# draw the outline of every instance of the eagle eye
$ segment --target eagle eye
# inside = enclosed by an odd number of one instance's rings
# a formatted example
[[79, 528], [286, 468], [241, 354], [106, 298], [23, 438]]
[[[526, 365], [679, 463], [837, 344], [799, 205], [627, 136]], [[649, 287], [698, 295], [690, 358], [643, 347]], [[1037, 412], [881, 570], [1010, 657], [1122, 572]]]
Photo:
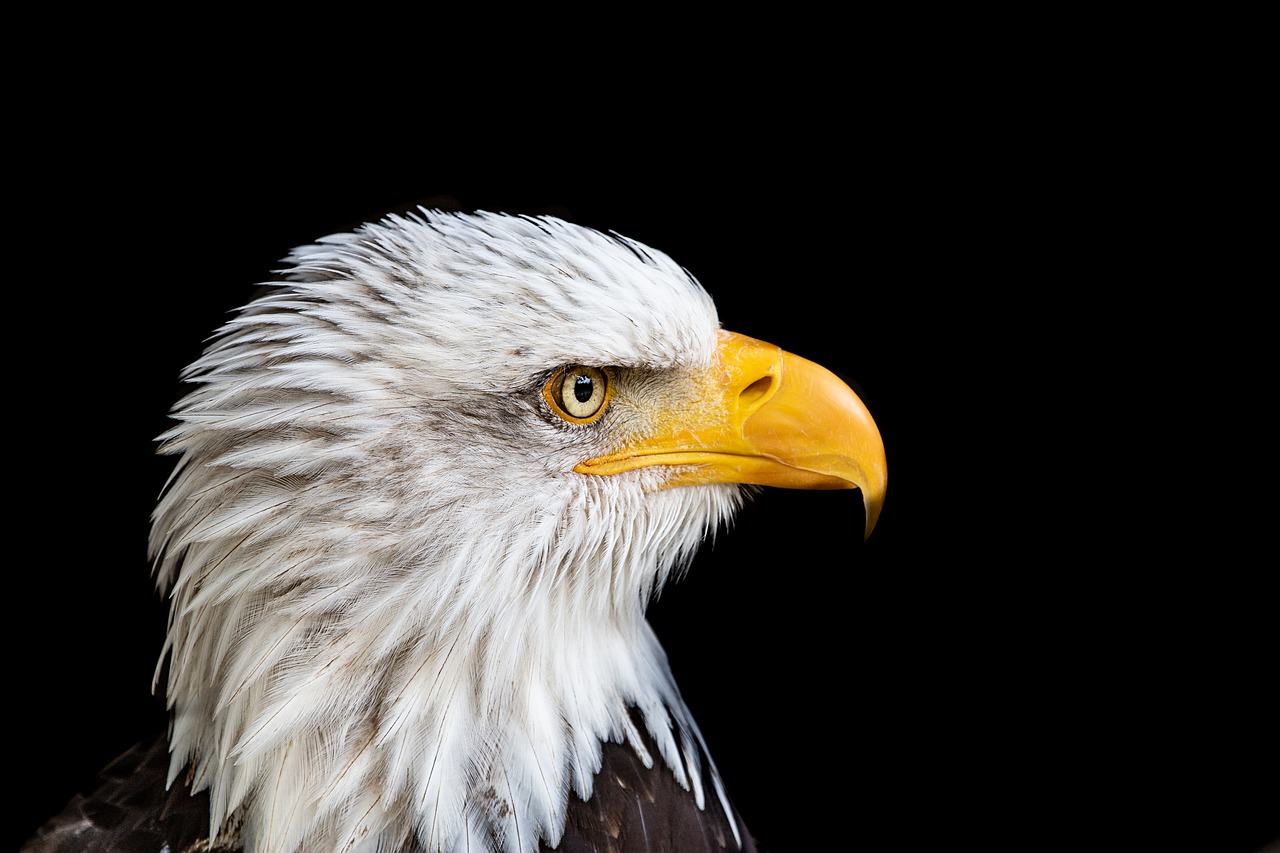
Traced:
[[604, 369], [582, 365], [570, 365], [555, 372], [543, 389], [543, 395], [557, 415], [573, 423], [588, 423], [597, 418], [605, 409], [610, 395], [609, 375]]

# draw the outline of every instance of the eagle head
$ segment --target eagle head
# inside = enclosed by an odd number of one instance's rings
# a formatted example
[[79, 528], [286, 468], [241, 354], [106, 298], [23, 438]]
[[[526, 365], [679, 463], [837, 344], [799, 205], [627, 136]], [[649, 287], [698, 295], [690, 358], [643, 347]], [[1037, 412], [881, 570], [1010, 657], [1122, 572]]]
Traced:
[[[698, 809], [733, 810], [643, 612], [649, 601], [757, 486], [862, 490], [868, 534], [886, 492], [885, 457], [876, 425], [855, 394], [829, 371], [775, 346], [722, 329], [708, 292], [668, 256], [634, 241], [551, 218], [421, 211], [321, 239], [290, 253], [288, 269], [223, 326], [185, 376], [192, 389], [176, 406], [160, 449], [176, 459], [174, 473], [153, 516], [151, 550], [157, 583], [172, 605], [158, 678], [172, 713], [170, 775], [209, 793], [211, 832], [255, 850], [536, 850], [561, 843], [572, 804], [599, 796], [605, 746], [616, 743], [673, 778]], [[724, 843], [745, 843], [735, 822]]]

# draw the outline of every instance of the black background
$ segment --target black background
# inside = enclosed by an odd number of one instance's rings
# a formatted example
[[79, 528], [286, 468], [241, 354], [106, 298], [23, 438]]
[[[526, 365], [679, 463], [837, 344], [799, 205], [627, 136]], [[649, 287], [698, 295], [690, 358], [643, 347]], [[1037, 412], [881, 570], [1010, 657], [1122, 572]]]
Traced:
[[[1130, 227], [1150, 200], [1146, 179], [1114, 180], [1115, 156], [1022, 93], [992, 94], [991, 80], [886, 74], [812, 104], [741, 81], [738, 101], [710, 92], [679, 112], [626, 91], [542, 90], [511, 115], [494, 106], [482, 123], [438, 103], [435, 88], [394, 103], [334, 91], [344, 80], [303, 71], [265, 91], [183, 73], [180, 98], [155, 89], [171, 61], [88, 75], [13, 163], [27, 190], [10, 226], [11, 500], [10, 612], [11, 806], [15, 840], [26, 835], [117, 753], [164, 722], [149, 686], [165, 623], [144, 556], [149, 513], [169, 467], [153, 454], [184, 365], [292, 246], [411, 204], [551, 213], [634, 238], [673, 255], [713, 293], [724, 325], [826, 364], [857, 386], [882, 429], [889, 461], [889, 493], [878, 529], [864, 545], [856, 495], [768, 491], [748, 507], [651, 611], [681, 685], [741, 812], [774, 853], [820, 849], [918, 850], [953, 841], [985, 846], [1114, 846], [1138, 850], [1174, 837], [1217, 850], [1251, 851], [1280, 834], [1274, 687], [1275, 614], [1259, 578], [1271, 573], [1230, 537], [1203, 551], [1192, 538], [1201, 500], [1190, 484], [1134, 477], [1131, 451], [1152, 434], [1129, 426], [1132, 387], [1160, 369], [1160, 352], [1144, 351], [1139, 376], [1114, 340], [1145, 325], [1116, 320], [1123, 294], [1163, 250]], [[1171, 511], [1152, 527], [1141, 516], [1157, 500]], [[1144, 247], [1118, 264], [1110, 252], [1135, 240]]]

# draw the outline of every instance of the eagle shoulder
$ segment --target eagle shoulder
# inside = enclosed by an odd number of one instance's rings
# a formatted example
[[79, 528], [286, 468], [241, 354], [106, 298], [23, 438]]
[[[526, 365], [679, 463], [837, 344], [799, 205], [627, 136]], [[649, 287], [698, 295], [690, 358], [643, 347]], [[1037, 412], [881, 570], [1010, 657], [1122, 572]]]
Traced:
[[94, 790], [74, 796], [58, 814], [48, 820], [23, 846], [19, 853], [231, 853], [239, 848], [239, 844], [210, 846], [208, 799], [207, 792], [192, 794], [185, 780], [178, 780], [166, 790], [169, 755], [166, 737], [162, 736], [136, 744], [101, 770]]
[[[732, 802], [725, 811], [718, 796], [706, 796], [704, 809], [698, 806], [693, 793], [683, 787], [668, 767], [658, 760], [647, 767], [632, 746], [610, 742], [603, 745], [601, 768], [594, 780], [591, 795], [585, 802], [575, 793], [570, 795], [563, 838], [556, 847], [541, 846], [544, 853], [725, 853], [736, 850], [745, 853], [769, 853], [754, 840]], [[635, 727], [650, 755], [657, 755], [657, 744], [639, 719]], [[705, 752], [699, 756], [704, 767], [712, 764]]]

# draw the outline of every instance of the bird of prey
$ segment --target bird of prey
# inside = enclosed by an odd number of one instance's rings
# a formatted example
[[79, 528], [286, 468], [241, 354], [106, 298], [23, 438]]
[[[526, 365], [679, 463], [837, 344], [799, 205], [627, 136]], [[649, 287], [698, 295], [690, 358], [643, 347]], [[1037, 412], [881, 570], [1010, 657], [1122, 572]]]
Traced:
[[28, 842], [25, 851], [201, 851], [403, 853], [578, 851], [753, 851], [758, 846], [731, 801], [644, 613], [657, 591], [686, 569], [697, 547], [761, 487], [861, 490], [868, 535], [885, 499], [886, 461], [879, 431], [862, 400], [829, 370], [770, 344], [722, 329], [709, 293], [667, 255], [630, 239], [550, 217], [416, 209], [293, 249], [277, 279], [227, 321], [183, 376], [190, 385], [159, 445], [176, 467], [153, 514], [150, 549], [156, 585], [170, 603], [167, 634], [156, 676], [171, 715], [167, 736], [139, 745], [103, 771], [101, 788], [76, 797]]

